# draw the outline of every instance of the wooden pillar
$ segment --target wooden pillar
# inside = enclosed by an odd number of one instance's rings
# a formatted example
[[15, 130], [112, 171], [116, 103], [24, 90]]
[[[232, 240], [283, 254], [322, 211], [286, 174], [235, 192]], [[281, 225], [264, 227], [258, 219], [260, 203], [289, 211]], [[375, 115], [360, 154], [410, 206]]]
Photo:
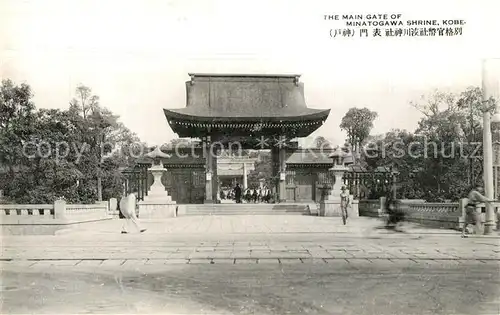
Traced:
[[[274, 179], [279, 178], [278, 155], [278, 151], [275, 147], [271, 147], [271, 158], [272, 174], [272, 178]], [[277, 180], [273, 180], [273, 181], [270, 188], [274, 197], [278, 192], [278, 182]]]
[[247, 181], [247, 170], [246, 163], [243, 163], [243, 189], [247, 189], [248, 184]]
[[[286, 148], [284, 145], [280, 145], [278, 149], [279, 169], [279, 183], [278, 187], [279, 201], [281, 202], [285, 202], [286, 200]], [[284, 136], [280, 136], [280, 143], [284, 143], [285, 139], [285, 137]]]
[[137, 169], [134, 169], [134, 192], [136, 196], [136, 200], [138, 200], [140, 198], [139, 183], [139, 178], [138, 174]]
[[138, 200], [142, 200], [142, 195], [143, 191], [142, 186], [143, 186], [142, 179], [142, 169], [139, 168], [137, 171], [137, 186], [138, 184], [137, 191], [137, 198]]
[[205, 192], [204, 203], [214, 203], [213, 194], [213, 177], [212, 179], [213, 173], [213, 153], [212, 155], [210, 136], [207, 136], [203, 141], [203, 153], [205, 157], [205, 174], [206, 178], [205, 183]]
[[[143, 169], [144, 186], [144, 196], [147, 196], [148, 194], [149, 187], [148, 182], [148, 169], [149, 168], [145, 167]], [[166, 177], [166, 174], [165, 175]]]
[[219, 198], [219, 180], [217, 170], [217, 157], [219, 153], [217, 148], [212, 145], [211, 146], [211, 150], [212, 160], [211, 158], [212, 164], [212, 199], [216, 204]]

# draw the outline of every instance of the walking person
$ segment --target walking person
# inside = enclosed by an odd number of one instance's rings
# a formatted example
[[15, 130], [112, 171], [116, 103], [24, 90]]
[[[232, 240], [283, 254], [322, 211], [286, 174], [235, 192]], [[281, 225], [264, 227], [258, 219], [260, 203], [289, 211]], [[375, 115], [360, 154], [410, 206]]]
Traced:
[[[468, 224], [472, 224], [477, 227], [478, 224], [480, 219], [480, 215], [476, 212], [477, 206], [481, 203], [486, 203], [493, 202], [495, 200], [489, 199], [482, 194], [484, 191], [482, 186], [476, 185], [470, 192], [468, 196], [468, 202], [466, 206], [466, 210], [465, 221], [463, 225], [461, 238], [467, 238], [466, 232]], [[477, 228], [474, 230], [477, 232]]]
[[345, 225], [347, 221], [348, 215], [348, 207], [350, 207], [350, 198], [349, 193], [345, 186], [342, 186], [341, 191], [340, 197], [341, 199], [341, 207], [343, 224]]
[[122, 234], [127, 234], [130, 230], [130, 225], [131, 223], [135, 226], [136, 230], [142, 233], [146, 231], [146, 229], [142, 228], [137, 218], [136, 213], [136, 199], [135, 194], [132, 193], [127, 196], [122, 198], [120, 201], [120, 211], [124, 217], [124, 221], [122, 227]]

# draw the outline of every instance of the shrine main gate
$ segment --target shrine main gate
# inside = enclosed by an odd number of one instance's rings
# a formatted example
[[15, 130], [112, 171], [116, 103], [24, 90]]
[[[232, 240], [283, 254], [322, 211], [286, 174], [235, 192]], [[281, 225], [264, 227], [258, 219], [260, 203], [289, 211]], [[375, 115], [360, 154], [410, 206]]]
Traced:
[[307, 108], [305, 101], [303, 83], [299, 82], [300, 75], [261, 75], [239, 74], [190, 74], [191, 80], [186, 82], [187, 99], [185, 108], [173, 109], [164, 109], [164, 113], [171, 128], [179, 137], [200, 139], [205, 159], [205, 184], [204, 203], [213, 203], [218, 201], [219, 187], [217, 172], [217, 158], [224, 149], [232, 150], [235, 143], [239, 149], [270, 149], [272, 157], [272, 174], [273, 190], [279, 201], [286, 201], [286, 161], [287, 149], [296, 147], [295, 138], [307, 137], [322, 125], [330, 113], [330, 109], [322, 110]]
[[[271, 179], [272, 185], [271, 189], [277, 202], [307, 202], [321, 200], [332, 186], [332, 179], [327, 170], [333, 165], [327, 151], [322, 153], [298, 148], [296, 139], [306, 137], [319, 128], [325, 121], [330, 113], [330, 109], [322, 110], [308, 108], [305, 102], [303, 83], [299, 82], [300, 75], [193, 74], [189, 74], [192, 80], [186, 82], [187, 99], [185, 108], [163, 110], [170, 127], [180, 138], [195, 138], [200, 140], [195, 147], [187, 148], [187, 152], [179, 153], [178, 149], [168, 152], [172, 157], [162, 159], [167, 172], [163, 179], [165, 185], [173, 199], [179, 203], [214, 203], [218, 201], [219, 187], [217, 168], [217, 158], [223, 150], [245, 149], [270, 150], [272, 169]], [[145, 157], [135, 168], [129, 171], [130, 176], [137, 178], [137, 184], [128, 186], [136, 189], [139, 199], [143, 199], [152, 180], [151, 175], [145, 175], [145, 171], [152, 163]]]
[[[270, 188], [276, 197], [276, 202], [319, 202], [327, 195], [333, 186], [335, 180], [329, 170], [332, 165], [331, 155], [334, 151], [328, 150], [289, 148], [284, 153], [286, 169], [284, 182], [277, 177]], [[187, 204], [206, 203], [207, 183], [219, 183], [218, 177], [207, 180], [206, 171], [206, 159], [203, 155], [202, 148], [198, 147], [194, 149], [162, 150], [172, 157], [162, 159], [163, 164], [167, 171], [162, 178], [162, 182], [174, 201], [180, 204]], [[343, 179], [344, 183], [356, 199], [377, 198], [385, 194], [392, 189], [394, 178], [389, 170], [384, 168], [377, 168], [371, 171], [367, 170], [356, 165], [350, 165]], [[143, 200], [154, 178], [146, 170], [151, 166], [151, 162], [146, 158], [142, 158], [134, 169], [125, 171], [127, 192], [136, 192], [139, 200]], [[284, 183], [284, 195], [280, 195], [280, 182]]]

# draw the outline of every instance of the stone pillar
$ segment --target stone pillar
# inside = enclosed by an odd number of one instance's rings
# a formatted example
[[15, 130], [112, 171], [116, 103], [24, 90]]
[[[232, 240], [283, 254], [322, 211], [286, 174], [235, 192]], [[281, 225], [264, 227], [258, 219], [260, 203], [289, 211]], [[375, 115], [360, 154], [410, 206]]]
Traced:
[[462, 229], [464, 224], [465, 224], [466, 214], [466, 205], [468, 204], [468, 200], [467, 198], [463, 198], [459, 200], [458, 207], [458, 216], [459, 214], [458, 221], [458, 225], [457, 230], [461, 230]]
[[348, 208], [348, 214], [350, 218], [358, 218], [359, 216], [359, 200], [355, 199], [355, 196], [351, 194], [350, 196], [351, 206], [352, 207]]
[[246, 163], [243, 163], [243, 189], [246, 190], [248, 185], [247, 180], [247, 170]]
[[[494, 196], [493, 157], [492, 125], [496, 124], [500, 114], [497, 102], [497, 107], [494, 112], [484, 111], [483, 116], [483, 175], [485, 192], [485, 196], [489, 199], [493, 199], [497, 196]], [[488, 104], [489, 99], [493, 97], [497, 101], [500, 96], [497, 88], [499, 83], [498, 70], [500, 67], [499, 59], [488, 59], [483, 60], [482, 69], [482, 99], [483, 103]], [[491, 203], [486, 203], [486, 217], [484, 229], [484, 234], [492, 234], [495, 226], [495, 214], [494, 209]]]
[[114, 216], [118, 215], [118, 212], [117, 207], [118, 203], [116, 198], [110, 198], [108, 202], [108, 208], [109, 214]]
[[54, 218], [57, 219], [65, 219], [66, 201], [61, 199], [60, 200], [56, 200], [54, 203]]
[[386, 204], [387, 198], [384, 196], [379, 198], [379, 202], [378, 217], [380, 217], [385, 214], [386, 208]]

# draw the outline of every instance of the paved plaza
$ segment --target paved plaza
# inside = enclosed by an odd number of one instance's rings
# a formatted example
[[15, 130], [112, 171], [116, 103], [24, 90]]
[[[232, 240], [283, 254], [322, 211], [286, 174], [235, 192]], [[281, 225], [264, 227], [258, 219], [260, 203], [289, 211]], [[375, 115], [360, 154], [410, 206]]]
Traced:
[[5, 236], [2, 240], [2, 313], [49, 313], [53, 314], [86, 313], [235, 314], [499, 314], [500, 301], [499, 248], [500, 237], [496, 236], [479, 236], [462, 239], [457, 231], [429, 229], [407, 223], [404, 234], [381, 229], [381, 220], [362, 218], [351, 220], [347, 226], [342, 226], [340, 218], [300, 216], [236, 216], [202, 216], [182, 217], [159, 221], [141, 221], [148, 230], [142, 234], [120, 234], [122, 220], [101, 221], [78, 229], [62, 231], [56, 236]]

